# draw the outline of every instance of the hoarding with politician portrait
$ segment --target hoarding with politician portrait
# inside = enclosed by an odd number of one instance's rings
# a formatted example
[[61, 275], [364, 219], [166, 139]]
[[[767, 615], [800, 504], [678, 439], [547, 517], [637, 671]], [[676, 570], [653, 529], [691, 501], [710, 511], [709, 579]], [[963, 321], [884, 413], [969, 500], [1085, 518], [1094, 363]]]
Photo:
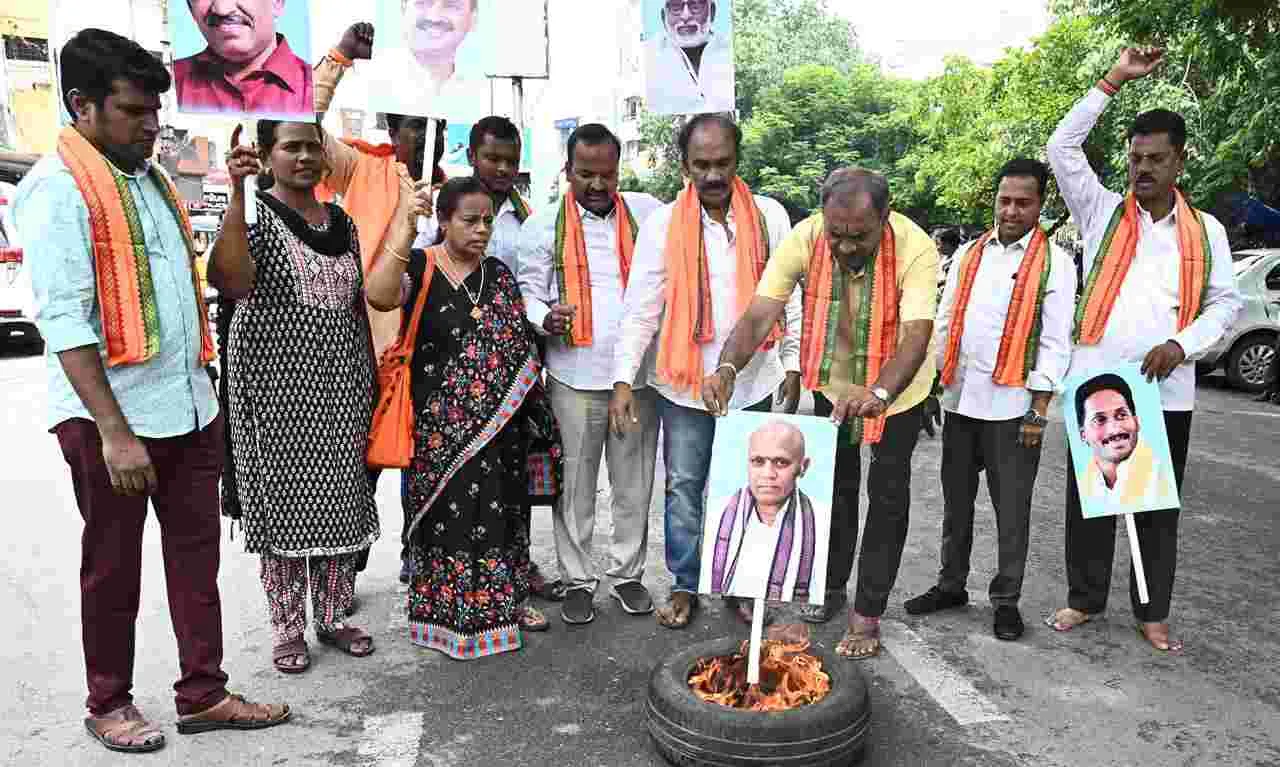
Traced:
[[732, 0], [643, 0], [642, 12], [643, 18], [642, 40], [646, 83], [646, 110], [656, 114], [683, 114], [733, 111], [735, 107], [735, 72], [733, 54]]
[[825, 592], [837, 429], [827, 418], [735, 411], [717, 420], [708, 485], [708, 497], [704, 519], [698, 592], [822, 605]]
[[370, 110], [471, 122], [490, 113], [490, 77], [547, 78], [547, 20], [545, 0], [377, 0], [375, 26], [377, 30], [372, 58], [368, 106]]
[[1064, 415], [1083, 516], [1089, 518], [1131, 513], [1177, 509], [1180, 505], [1158, 383], [1147, 381], [1137, 364], [1126, 364], [1107, 370], [1093, 370], [1081, 375], [1074, 375], [1065, 382]]
[[174, 57], [173, 74], [178, 111], [185, 112], [310, 121], [314, 119], [310, 9], [309, 0], [171, 0], [168, 5]]

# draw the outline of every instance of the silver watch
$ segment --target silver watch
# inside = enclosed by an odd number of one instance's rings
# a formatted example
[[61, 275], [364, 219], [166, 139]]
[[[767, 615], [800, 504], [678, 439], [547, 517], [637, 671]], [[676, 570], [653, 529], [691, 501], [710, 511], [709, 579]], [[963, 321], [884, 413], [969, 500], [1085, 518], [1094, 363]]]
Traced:
[[891, 397], [888, 391], [882, 387], [876, 387], [871, 389], [871, 393], [887, 405], [891, 403]]
[[1023, 424], [1044, 428], [1049, 422], [1047, 417], [1039, 414], [1033, 409], [1029, 409], [1022, 419]]

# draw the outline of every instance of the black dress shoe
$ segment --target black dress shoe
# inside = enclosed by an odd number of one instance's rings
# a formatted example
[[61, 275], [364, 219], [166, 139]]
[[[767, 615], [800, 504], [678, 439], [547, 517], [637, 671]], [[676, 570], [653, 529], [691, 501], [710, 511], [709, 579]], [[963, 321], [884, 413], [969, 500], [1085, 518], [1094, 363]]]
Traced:
[[967, 592], [951, 592], [942, 590], [939, 586], [933, 586], [925, 593], [904, 602], [904, 608], [907, 613], [913, 615], [919, 615], [967, 605], [968, 599]]
[[1023, 635], [1025, 628], [1023, 620], [1016, 606], [1007, 605], [995, 607], [993, 630], [997, 639], [1009, 641], [1016, 640]]
[[595, 614], [593, 603], [593, 591], [586, 588], [575, 588], [567, 591], [561, 607], [562, 618], [566, 624], [586, 624], [594, 620]]

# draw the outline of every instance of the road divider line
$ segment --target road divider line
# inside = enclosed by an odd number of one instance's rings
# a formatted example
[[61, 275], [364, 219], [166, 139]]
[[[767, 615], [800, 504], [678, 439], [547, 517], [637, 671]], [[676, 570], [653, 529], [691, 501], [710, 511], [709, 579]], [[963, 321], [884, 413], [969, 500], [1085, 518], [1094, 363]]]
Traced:
[[414, 767], [418, 760], [419, 749], [424, 727], [424, 712], [398, 712], [381, 716], [369, 716], [364, 719], [364, 731], [358, 749], [361, 764], [370, 767]]
[[959, 725], [964, 726], [988, 722], [1009, 721], [1009, 717], [973, 687], [973, 685], [929, 647], [927, 643], [906, 625], [896, 621], [882, 621], [886, 649], [903, 667]]

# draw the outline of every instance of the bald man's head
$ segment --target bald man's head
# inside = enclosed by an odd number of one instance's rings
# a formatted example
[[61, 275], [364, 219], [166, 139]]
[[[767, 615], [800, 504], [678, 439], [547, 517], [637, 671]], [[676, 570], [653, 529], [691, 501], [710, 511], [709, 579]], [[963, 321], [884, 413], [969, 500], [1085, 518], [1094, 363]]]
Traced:
[[782, 506], [795, 491], [797, 481], [807, 471], [810, 462], [805, 453], [805, 439], [803, 433], [795, 426], [782, 420], [774, 420], [766, 423], [751, 434], [748, 446], [748, 486], [758, 506], [773, 507]]

